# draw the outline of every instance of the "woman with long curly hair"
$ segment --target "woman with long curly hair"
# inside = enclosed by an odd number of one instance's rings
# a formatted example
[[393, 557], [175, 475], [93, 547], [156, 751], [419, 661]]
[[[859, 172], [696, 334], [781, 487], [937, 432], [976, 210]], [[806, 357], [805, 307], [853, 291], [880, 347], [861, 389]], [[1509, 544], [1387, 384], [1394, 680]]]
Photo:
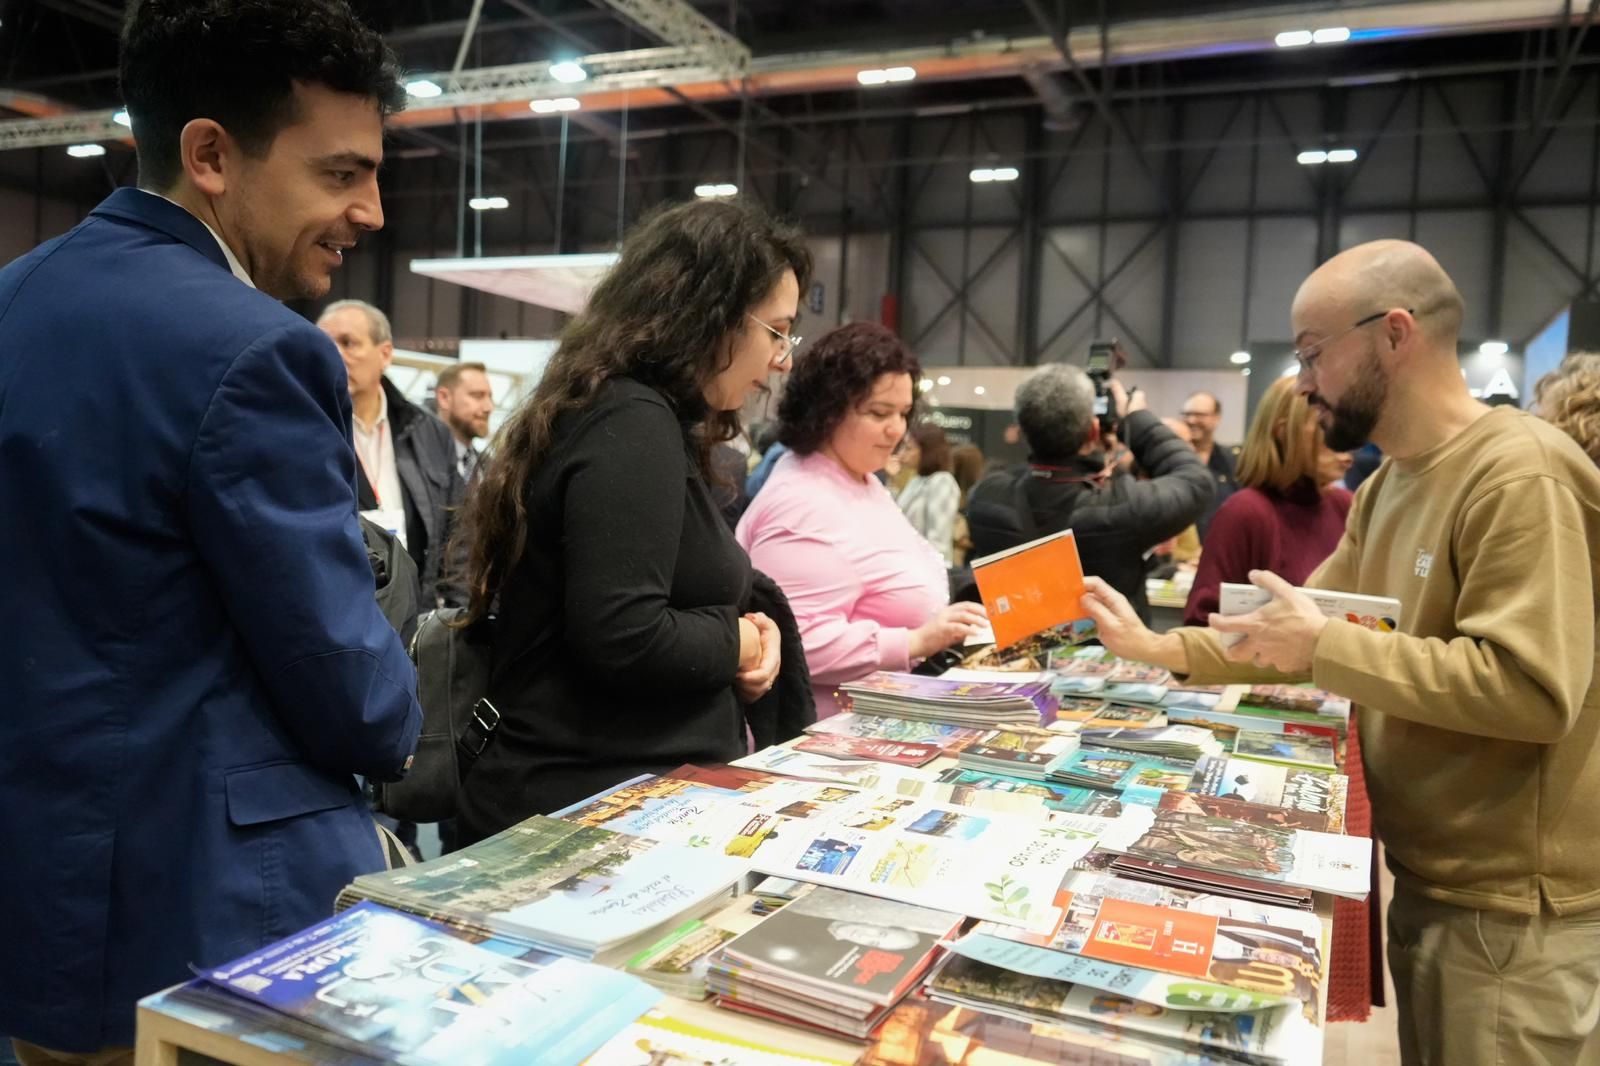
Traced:
[[1535, 387], [1535, 408], [1540, 417], [1560, 428], [1576, 441], [1596, 464], [1600, 466], [1600, 354], [1587, 352], [1569, 354], [1557, 369], [1541, 378]]
[[739, 757], [746, 749], [743, 707], [770, 689], [779, 668], [779, 634], [769, 618], [747, 612], [753, 577], [750, 562], [725, 525], [712, 490], [710, 450], [738, 433], [738, 410], [791, 356], [799, 295], [812, 264], [799, 232], [738, 201], [698, 201], [655, 212], [626, 235], [619, 260], [570, 324], [535, 391], [502, 429], [487, 471], [466, 506], [470, 624], [496, 613], [491, 694], [503, 717], [496, 735], [463, 784], [459, 805], [462, 843], [471, 843], [534, 814], [555, 811], [632, 775]]

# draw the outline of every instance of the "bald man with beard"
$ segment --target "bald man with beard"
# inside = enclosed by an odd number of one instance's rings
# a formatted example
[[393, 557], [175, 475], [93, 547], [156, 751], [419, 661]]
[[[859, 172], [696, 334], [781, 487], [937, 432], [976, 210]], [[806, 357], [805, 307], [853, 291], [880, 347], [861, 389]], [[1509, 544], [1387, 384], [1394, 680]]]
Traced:
[[[1397, 880], [1389, 915], [1388, 950], [1397, 993], [1402, 1061], [1408, 1064], [1577, 1064], [1600, 1058], [1600, 703], [1596, 674], [1596, 604], [1600, 599], [1600, 472], [1565, 433], [1511, 408], [1489, 408], [1468, 394], [1456, 355], [1464, 304], [1452, 281], [1430, 254], [1408, 241], [1379, 241], [1352, 248], [1322, 265], [1302, 285], [1291, 308], [1302, 392], [1317, 412], [1330, 448], [1345, 451], [1372, 440], [1389, 457], [1356, 496], [1342, 543], [1307, 585], [1400, 599], [1400, 630], [1384, 634], [1322, 616], [1310, 600], [1271, 572], [1250, 576], [1274, 598], [1251, 615], [1210, 618], [1211, 626], [1152, 635], [1117, 593], [1091, 578], [1085, 604], [1107, 646], [1121, 656], [1154, 662], [1201, 682], [1308, 680], [1355, 703], [1374, 820]], [[1245, 638], [1224, 650], [1218, 632]]]

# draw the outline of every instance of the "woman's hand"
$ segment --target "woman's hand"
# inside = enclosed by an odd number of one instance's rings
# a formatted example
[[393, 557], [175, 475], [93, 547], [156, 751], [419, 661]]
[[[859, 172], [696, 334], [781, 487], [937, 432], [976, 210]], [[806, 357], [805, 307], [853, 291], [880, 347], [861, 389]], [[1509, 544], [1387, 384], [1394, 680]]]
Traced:
[[[740, 669], [736, 675], [734, 686], [738, 698], [745, 703], [753, 703], [769, 691], [777, 678], [781, 664], [781, 634], [776, 624], [765, 614], [751, 613], [740, 618], [741, 648]], [[745, 646], [746, 626], [755, 631], [755, 653], [747, 666]]]
[[923, 625], [910, 631], [908, 639], [908, 654], [914, 660], [924, 659], [937, 652], [961, 642], [987, 625], [987, 616], [981, 603], [957, 602], [942, 608]]

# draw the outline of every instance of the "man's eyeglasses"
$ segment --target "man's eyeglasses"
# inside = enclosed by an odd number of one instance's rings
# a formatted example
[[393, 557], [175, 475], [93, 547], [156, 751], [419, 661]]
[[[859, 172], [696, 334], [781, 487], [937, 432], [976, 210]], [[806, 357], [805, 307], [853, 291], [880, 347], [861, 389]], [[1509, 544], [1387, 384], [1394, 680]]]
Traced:
[[784, 349], [779, 358], [781, 362], [786, 362], [803, 340], [802, 336], [787, 334], [782, 332], [751, 314], [747, 312], [747, 316], [765, 329], [784, 344]]
[[[1385, 318], [1391, 309], [1387, 309], [1366, 316], [1347, 329], [1304, 349], [1298, 349], [1293, 353], [1303, 373], [1311, 371], [1327, 346], [1356, 330]], [[1415, 316], [1417, 312], [1407, 307], [1407, 313]]]

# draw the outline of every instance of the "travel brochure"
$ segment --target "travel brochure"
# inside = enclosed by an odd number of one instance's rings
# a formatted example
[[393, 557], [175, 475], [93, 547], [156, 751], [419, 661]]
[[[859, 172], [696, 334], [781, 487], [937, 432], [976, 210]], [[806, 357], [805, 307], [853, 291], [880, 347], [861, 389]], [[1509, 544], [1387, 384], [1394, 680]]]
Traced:
[[1028, 976], [958, 956], [945, 965], [929, 985], [928, 996], [936, 1002], [996, 1013], [1023, 1021], [1050, 1023], [1064, 1020], [1145, 1035], [1175, 1048], [1198, 1047], [1226, 1055], [1213, 1061], [1234, 1061], [1232, 1055], [1246, 1056], [1250, 1062], [1288, 1063], [1304, 1045], [1304, 1033], [1292, 1023], [1296, 1015], [1284, 1007], [1226, 1013], [1169, 1008], [1059, 980]]
[[1342, 833], [1349, 779], [1343, 775], [1305, 768], [1297, 768], [1218, 756], [1205, 758], [1198, 762], [1188, 791], [1201, 796], [1212, 796], [1255, 804], [1326, 815], [1328, 819], [1327, 832]]
[[840, 687], [840, 695], [855, 713], [930, 720], [957, 725], [996, 728], [1017, 725], [1036, 726], [1053, 718], [1057, 704], [1048, 679], [1035, 677], [1027, 680], [1016, 680], [1016, 675], [989, 674], [987, 680], [954, 679], [905, 673], [879, 672]]
[[336, 1037], [411, 1063], [449, 1066], [463, 1062], [510, 1066], [537, 1058], [554, 1066], [574, 1066], [606, 1042], [614, 1031], [657, 1003], [660, 994], [637, 979], [617, 971], [551, 955], [526, 959], [509, 957], [470, 943], [442, 926], [364, 902], [327, 921], [233, 962], [205, 971], [205, 978], [235, 994], [317, 1027]]
[[1128, 805], [1096, 843], [1100, 849], [1138, 858], [1270, 881], [1363, 900], [1371, 889], [1371, 842], [1364, 838], [1272, 827], [1198, 814]]
[[[1059, 1061], [1281, 1064], [1316, 1061], [1329, 938], [1314, 892], [1364, 899], [1371, 878], [1371, 841], [1341, 835], [1346, 787], [1336, 698], [1297, 686], [1256, 693], [1257, 706], [1234, 708], [1242, 691], [1167, 690], [1159, 703], [1121, 702], [1173, 684], [1165, 672], [1084, 648], [1038, 652], [1051, 673], [963, 674], [949, 680], [873, 675], [866, 706], [814, 725], [803, 737], [723, 766], [689, 766], [638, 778], [428, 863], [361, 877], [339, 895], [337, 917], [168, 993], [160, 1002], [220, 1033], [264, 1033], [329, 1064], [549, 1061], [557, 1064], [846, 1062], [795, 1054], [780, 1035], [743, 1041], [706, 1024], [707, 1006], [682, 1018], [653, 1008], [662, 992], [771, 1024], [871, 1042], [860, 1062], [969, 1062], [973, 1049]], [[1103, 683], [1095, 698], [1049, 697], [1051, 682], [1082, 676]]]
[[931, 745], [949, 753], [956, 753], [983, 735], [985, 730], [956, 726], [935, 722], [850, 713], [842, 713], [822, 719], [806, 728], [808, 734], [831, 734], [865, 739], [895, 741], [903, 743]]
[[579, 958], [591, 958], [651, 934], [658, 936], [684, 920], [728, 901], [746, 869], [738, 859], [702, 853], [691, 856], [677, 846], [599, 828], [536, 816], [464, 849], [421, 864], [360, 876], [339, 897], [345, 906], [365, 898], [432, 919], [445, 916], [491, 934]]

